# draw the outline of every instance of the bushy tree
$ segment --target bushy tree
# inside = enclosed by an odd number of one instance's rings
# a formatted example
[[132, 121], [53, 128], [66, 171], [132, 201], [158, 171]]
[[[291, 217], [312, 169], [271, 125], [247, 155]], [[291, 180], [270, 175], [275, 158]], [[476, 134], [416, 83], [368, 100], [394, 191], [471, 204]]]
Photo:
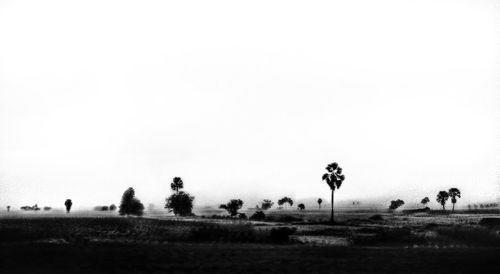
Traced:
[[229, 216], [235, 216], [238, 214], [238, 210], [242, 208], [243, 204], [243, 201], [239, 199], [232, 199], [226, 204], [221, 204], [219, 207], [219, 208], [224, 209], [231, 215]]
[[449, 196], [448, 192], [444, 191], [441, 191], [437, 194], [436, 201], [442, 205], [443, 209], [443, 212], [445, 209], [445, 205], [449, 197]]
[[305, 205], [303, 203], [299, 203], [301, 204], [298, 204], [297, 208], [299, 209], [297, 210], [302, 210], [300, 211], [305, 210]]
[[284, 196], [286, 197], [284, 197], [279, 200], [278, 201], [278, 205], [281, 206], [285, 204], [288, 204], [290, 207], [293, 206], [293, 202], [294, 203], [292, 199], [288, 197]]
[[140, 201], [140, 200], [135, 197], [135, 190], [131, 187], [129, 187], [123, 194], [119, 210], [119, 214], [123, 216], [124, 215], [130, 216], [128, 215], [143, 216], [144, 206]]
[[326, 181], [331, 190], [331, 215], [330, 222], [334, 224], [334, 190], [339, 189], [345, 179], [345, 175], [343, 174], [342, 173], [342, 168], [335, 162], [334, 162], [326, 166], [327, 173], [326, 173], [322, 176], [322, 180]]
[[117, 205], [113, 204], [109, 206], [109, 210], [111, 211], [115, 211], [117, 207], [115, 206]]
[[321, 209], [321, 205], [323, 201], [321, 198], [318, 198], [317, 203], [318, 203], [319, 209]]
[[259, 207], [263, 210], [267, 210], [271, 208], [274, 204], [271, 200], [265, 199], [261, 202], [261, 207]]
[[183, 187], [183, 182], [181, 178], [179, 177], [174, 177], [172, 182], [171, 185], [171, 189], [177, 193], [179, 193], [180, 189], [184, 188]]
[[11, 206], [7, 206], [7, 212], [10, 212]]
[[461, 193], [459, 189], [457, 188], [450, 188], [448, 192], [449, 197], [451, 197], [452, 207], [452, 212], [454, 212], [455, 205], [457, 201], [457, 197], [460, 198], [461, 198]]
[[429, 204], [430, 200], [428, 197], [426, 197], [421, 200], [421, 204], [425, 205], [423, 206], [425, 207], [428, 202]]
[[404, 205], [404, 201], [402, 200], [399, 199], [391, 201], [389, 208], [391, 210], [395, 210], [401, 206]]
[[173, 212], [175, 215], [184, 216], [188, 216], [192, 215], [193, 202], [194, 198], [194, 197], [185, 192], [181, 191], [180, 192], [172, 194], [171, 196], [166, 199], [166, 203], [165, 207], [169, 212]]
[[71, 199], [67, 199], [64, 204], [65, 204], [66, 212], [69, 213], [70, 213], [70, 212], [72, 205], [73, 204]]

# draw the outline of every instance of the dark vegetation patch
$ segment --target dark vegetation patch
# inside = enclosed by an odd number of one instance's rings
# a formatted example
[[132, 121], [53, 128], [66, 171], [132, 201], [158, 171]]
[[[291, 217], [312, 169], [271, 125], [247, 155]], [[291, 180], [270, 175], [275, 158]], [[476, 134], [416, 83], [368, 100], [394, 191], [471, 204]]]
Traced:
[[479, 223], [479, 225], [486, 226], [500, 226], [500, 218], [498, 217], [490, 217], [486, 218], [482, 218]]
[[212, 223], [205, 221], [188, 221], [133, 218], [119, 218], [51, 218], [29, 219], [4, 219], [0, 224], [0, 242], [33, 242], [51, 240], [72, 243], [95, 241], [115, 241], [164, 242], [243, 242], [247, 243], [254, 242], [263, 243], [281, 241], [283, 235], [289, 233], [285, 231], [274, 232], [264, 229], [258, 230], [247, 223], [237, 221], [233, 223]]

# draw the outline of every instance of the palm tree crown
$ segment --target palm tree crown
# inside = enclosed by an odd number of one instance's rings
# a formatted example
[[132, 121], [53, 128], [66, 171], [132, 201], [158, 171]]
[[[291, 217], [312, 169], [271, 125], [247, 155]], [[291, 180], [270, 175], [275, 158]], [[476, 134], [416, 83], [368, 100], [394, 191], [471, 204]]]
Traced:
[[183, 188], [183, 182], [181, 178], [179, 177], [175, 177], [174, 176], [173, 181], [171, 184], [171, 189], [177, 192], [178, 194], [179, 190]]

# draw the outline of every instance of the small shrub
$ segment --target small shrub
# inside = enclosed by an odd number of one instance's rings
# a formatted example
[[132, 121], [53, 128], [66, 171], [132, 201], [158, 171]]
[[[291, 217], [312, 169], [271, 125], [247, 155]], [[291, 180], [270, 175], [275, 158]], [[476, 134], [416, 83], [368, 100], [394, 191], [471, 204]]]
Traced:
[[250, 218], [250, 220], [259, 221], [261, 221], [265, 219], [266, 217], [263, 211], [258, 211], [254, 213]]

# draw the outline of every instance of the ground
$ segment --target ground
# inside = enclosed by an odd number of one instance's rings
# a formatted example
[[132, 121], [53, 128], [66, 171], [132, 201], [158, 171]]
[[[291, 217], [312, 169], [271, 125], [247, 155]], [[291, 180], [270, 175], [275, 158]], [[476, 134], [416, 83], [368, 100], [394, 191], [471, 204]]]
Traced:
[[[267, 213], [268, 219], [262, 222], [251, 222], [244, 220], [201, 218], [175, 218], [157, 215], [152, 218], [131, 218], [119, 217], [111, 213], [84, 213], [4, 214], [0, 216], [0, 273], [57, 273], [80, 272], [90, 273], [159, 272], [269, 272], [273, 273], [294, 272], [322, 273], [337, 272], [479, 272], [491, 273], [500, 271], [500, 245], [497, 226], [485, 226], [480, 224], [481, 219], [498, 216], [497, 214], [467, 214], [463, 212], [456, 214], [442, 214], [438, 212], [410, 215], [381, 212], [340, 212], [337, 216], [338, 223], [333, 226], [322, 222], [328, 217], [327, 212], [316, 212], [276, 211]], [[286, 241], [282, 239], [279, 229], [285, 227], [295, 230]]]

